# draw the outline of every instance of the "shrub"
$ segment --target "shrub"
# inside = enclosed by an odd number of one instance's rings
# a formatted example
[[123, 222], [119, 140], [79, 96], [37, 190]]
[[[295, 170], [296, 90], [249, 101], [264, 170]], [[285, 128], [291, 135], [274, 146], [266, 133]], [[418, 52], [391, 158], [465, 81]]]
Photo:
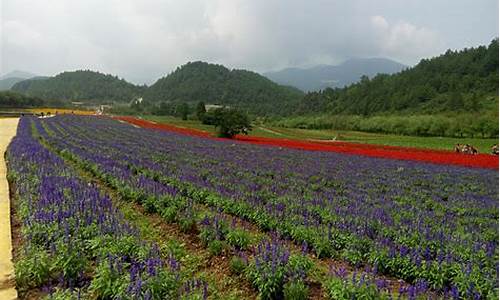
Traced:
[[293, 281], [286, 283], [284, 287], [284, 299], [287, 300], [302, 300], [307, 299], [309, 290], [307, 285], [302, 281]]
[[247, 266], [247, 262], [246, 258], [239, 256], [234, 256], [231, 258], [230, 265], [231, 271], [235, 274], [239, 275], [243, 273], [244, 273], [245, 270]]
[[251, 237], [249, 233], [243, 229], [235, 228], [229, 230], [226, 236], [227, 242], [232, 246], [240, 250], [242, 250], [247, 249], [251, 241]]
[[208, 249], [211, 255], [217, 256], [223, 253], [223, 252], [227, 247], [227, 246], [226, 242], [218, 240], [213, 240], [208, 243]]

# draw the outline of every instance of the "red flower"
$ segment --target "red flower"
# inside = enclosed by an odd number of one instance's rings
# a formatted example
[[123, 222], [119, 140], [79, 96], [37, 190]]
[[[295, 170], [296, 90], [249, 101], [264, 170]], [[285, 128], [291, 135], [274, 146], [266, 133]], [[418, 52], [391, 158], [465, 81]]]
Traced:
[[[450, 151], [445, 151], [414, 148], [354, 143], [344, 142], [336, 142], [304, 141], [237, 135], [236, 140], [253, 144], [282, 147], [305, 150], [334, 152], [375, 157], [394, 159], [419, 161], [440, 164], [447, 164], [472, 167], [495, 169], [499, 169], [499, 160], [498, 156], [486, 154], [468, 155], [460, 154]], [[114, 117], [117, 119], [145, 128], [164, 130], [195, 136], [214, 139], [219, 139], [211, 136], [208, 132], [194, 129], [184, 128], [142, 120], [132, 117]]]

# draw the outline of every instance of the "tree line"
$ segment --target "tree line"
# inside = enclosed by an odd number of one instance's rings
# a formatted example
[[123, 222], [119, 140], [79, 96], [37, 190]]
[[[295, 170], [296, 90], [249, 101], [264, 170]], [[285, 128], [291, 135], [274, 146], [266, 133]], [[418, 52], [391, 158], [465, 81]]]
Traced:
[[333, 115], [311, 116], [301, 116], [274, 121], [272, 124], [277, 126], [310, 129], [325, 129], [359, 131], [377, 133], [416, 136], [473, 137], [498, 137], [499, 132], [498, 117], [495, 113], [483, 114], [474, 114], [456, 113], [458, 114], [436, 115], [409, 115], [405, 116], [393, 115], [366, 116], [352, 115]]
[[38, 97], [33, 97], [27, 96], [23, 94], [10, 91], [0, 91], [0, 108], [22, 108], [45, 107], [67, 107], [66, 103], [62, 101], [54, 100], [50, 101], [42, 99]]

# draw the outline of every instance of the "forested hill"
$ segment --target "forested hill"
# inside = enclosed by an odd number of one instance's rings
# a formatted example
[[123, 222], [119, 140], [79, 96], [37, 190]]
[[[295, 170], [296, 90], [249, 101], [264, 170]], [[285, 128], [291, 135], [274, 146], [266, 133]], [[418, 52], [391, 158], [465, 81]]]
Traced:
[[491, 42], [489, 46], [483, 46], [456, 51], [449, 50], [443, 55], [430, 59], [424, 59], [414, 67], [393, 75], [378, 75], [371, 79], [365, 77], [358, 83], [339, 89], [326, 89], [322, 91], [309, 93], [305, 96], [295, 113], [299, 115], [306, 114], [345, 114], [368, 115], [383, 113], [402, 113], [406, 112], [428, 114], [455, 111], [479, 111], [496, 107], [498, 100], [499, 64], [498, 59], [498, 38]]
[[22, 93], [28, 96], [39, 97], [45, 99], [54, 99], [74, 101], [82, 101], [92, 103], [129, 102], [136, 98], [141, 96], [145, 87], [136, 86], [118, 77], [87, 70], [80, 70], [71, 72], [64, 72], [52, 77], [41, 79], [32, 79], [19, 82], [14, 85], [11, 90]]
[[271, 115], [289, 113], [293, 111], [304, 94], [297, 89], [279, 85], [256, 73], [244, 70], [230, 70], [221, 65], [211, 64], [203, 62], [190, 62], [178, 68], [166, 77], [160, 79], [154, 84], [148, 88], [144, 95], [144, 100], [149, 103], [170, 102], [178, 103], [185, 102], [192, 104], [202, 101], [207, 104], [221, 104], [239, 108], [258, 115]]

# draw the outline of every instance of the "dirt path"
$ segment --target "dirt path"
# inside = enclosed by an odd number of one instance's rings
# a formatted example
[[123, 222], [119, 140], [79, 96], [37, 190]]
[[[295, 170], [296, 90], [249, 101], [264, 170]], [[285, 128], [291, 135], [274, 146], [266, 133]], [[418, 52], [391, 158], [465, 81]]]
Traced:
[[283, 136], [284, 134], [274, 130], [272, 130], [268, 128], [260, 126], [258, 126], [258, 128], [266, 132], [277, 135]]
[[10, 219], [10, 204], [8, 183], [6, 177], [5, 151], [12, 138], [16, 133], [19, 118], [0, 118], [0, 299], [8, 300], [17, 298], [17, 292], [15, 288], [13, 263], [12, 262], [11, 226]]

